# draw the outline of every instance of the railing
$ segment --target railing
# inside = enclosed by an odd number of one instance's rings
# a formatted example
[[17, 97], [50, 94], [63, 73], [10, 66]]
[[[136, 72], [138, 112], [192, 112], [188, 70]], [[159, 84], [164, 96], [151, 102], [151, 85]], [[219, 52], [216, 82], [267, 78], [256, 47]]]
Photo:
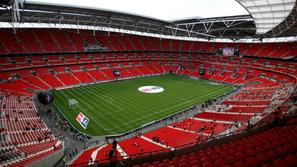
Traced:
[[55, 166], [59, 161], [59, 160], [63, 158], [64, 154], [64, 149], [62, 149], [58, 150], [58, 151], [51, 154], [29, 165], [32, 167], [48, 166]]

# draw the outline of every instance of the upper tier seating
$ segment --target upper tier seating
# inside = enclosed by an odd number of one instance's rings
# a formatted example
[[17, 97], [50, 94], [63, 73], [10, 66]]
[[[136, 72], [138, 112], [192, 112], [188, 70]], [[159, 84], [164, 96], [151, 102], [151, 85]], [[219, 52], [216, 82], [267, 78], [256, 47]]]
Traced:
[[271, 57], [275, 58], [297, 56], [297, 48], [295, 42], [287, 43], [254, 43], [250, 44], [242, 43], [237, 44], [231, 43], [196, 42], [162, 39], [156, 38], [115, 33], [109, 33], [102, 32], [98, 33], [94, 36], [91, 31], [82, 31], [78, 34], [76, 30], [70, 30], [40, 29], [35, 29], [23, 30], [15, 34], [10, 30], [4, 29], [0, 31], [1, 40], [0, 38], [0, 54], [10, 53], [39, 52], [64, 52], [83, 51], [84, 46], [88, 45], [101, 44], [105, 46], [110, 50], [116, 51], [135, 50], [152, 50], [165, 51], [204, 52], [215, 53], [219, 48], [226, 47], [238, 47], [243, 55], [246, 55], [262, 57]]

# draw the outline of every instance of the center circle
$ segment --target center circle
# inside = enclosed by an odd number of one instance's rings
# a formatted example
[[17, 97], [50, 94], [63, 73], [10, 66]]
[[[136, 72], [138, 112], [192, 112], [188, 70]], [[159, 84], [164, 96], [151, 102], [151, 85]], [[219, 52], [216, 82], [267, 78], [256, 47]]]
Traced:
[[163, 88], [159, 86], [141, 86], [143, 87], [139, 87], [138, 90], [143, 93], [160, 93], [164, 91], [164, 88]]

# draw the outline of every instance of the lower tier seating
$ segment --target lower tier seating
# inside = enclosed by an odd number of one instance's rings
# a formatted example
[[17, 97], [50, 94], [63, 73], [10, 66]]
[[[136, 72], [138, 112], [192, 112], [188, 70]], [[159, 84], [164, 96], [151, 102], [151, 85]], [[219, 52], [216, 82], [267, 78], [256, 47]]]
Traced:
[[267, 167], [290, 167], [297, 166], [297, 139], [297, 127], [296, 122], [282, 127], [275, 127], [271, 129], [266, 130], [257, 134], [223, 144], [212, 147], [195, 152], [180, 156], [176, 156], [170, 159], [165, 159], [161, 161], [157, 161], [150, 163], [145, 163], [141, 165], [134, 165], [134, 167], [162, 167], [169, 166], [186, 167], [191, 166], [200, 167], [232, 166], [241, 167], [254, 167], [258, 166]]
[[34, 105], [31, 97], [27, 96], [8, 96], [6, 97], [2, 97], [0, 101], [0, 123], [1, 128], [0, 135], [0, 166], [28, 166], [43, 158], [44, 158], [58, 151], [62, 148], [61, 142], [57, 141], [42, 120], [37, 111]]

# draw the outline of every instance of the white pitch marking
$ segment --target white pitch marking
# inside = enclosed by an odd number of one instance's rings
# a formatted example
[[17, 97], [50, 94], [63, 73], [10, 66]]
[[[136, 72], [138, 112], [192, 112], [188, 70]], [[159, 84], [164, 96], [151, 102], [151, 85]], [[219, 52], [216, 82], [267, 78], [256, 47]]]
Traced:
[[109, 103], [113, 103], [114, 99], [108, 96], [104, 95], [101, 97], [105, 97], [109, 99], [108, 103], [109, 101]]
[[96, 121], [96, 124], [103, 128], [105, 131], [109, 131], [109, 129], [104, 127], [104, 126], [95, 119], [94, 120], [94, 116], [90, 113], [88, 111], [88, 115], [91, 116], [89, 118], [93, 120], [95, 123]]

